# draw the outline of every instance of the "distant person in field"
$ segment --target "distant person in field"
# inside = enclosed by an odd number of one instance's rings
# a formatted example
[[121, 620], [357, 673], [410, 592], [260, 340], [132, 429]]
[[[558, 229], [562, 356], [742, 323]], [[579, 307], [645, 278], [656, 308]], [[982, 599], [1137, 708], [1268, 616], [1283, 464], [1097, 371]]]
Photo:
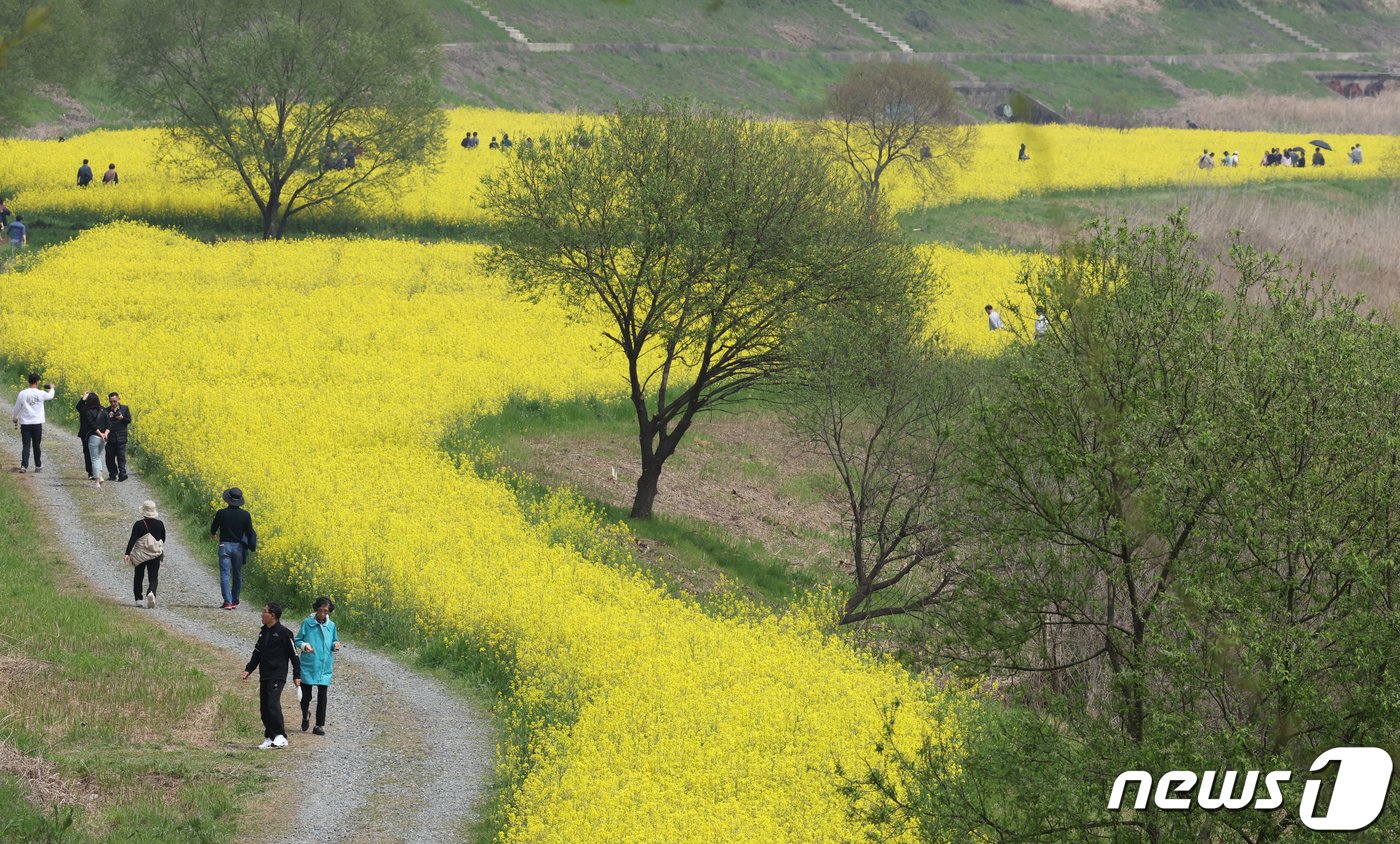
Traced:
[[12, 212], [8, 207], [4, 198], [0, 198], [0, 231], [2, 231], [8, 226], [10, 217]]
[[242, 582], [241, 573], [247, 551], [256, 549], [256, 536], [250, 514], [243, 509], [245, 499], [240, 489], [236, 487], [224, 490], [222, 497], [227, 506], [216, 513], [211, 524], [211, 537], [217, 541], [223, 603], [221, 609], [234, 610], [239, 604]]
[[1025, 143], [1021, 143], [1018, 152], [1018, 161], [1022, 161], [1022, 162], [1030, 160], [1030, 156], [1027, 152]]
[[502, 149], [508, 149], [513, 147], [513, 142], [507, 133], [503, 133], [500, 145]]
[[9, 244], [11, 248], [17, 248], [27, 246], [27, 228], [25, 224], [23, 215], [17, 215], [14, 221], [10, 223], [5, 228], [9, 238]]
[[[1358, 143], [1350, 151], [1349, 156], [1351, 164], [1356, 165], [1362, 164], [1363, 156], [1361, 145]], [[2, 205], [4, 201], [0, 201], [0, 205]]]
[[[164, 523], [159, 518], [155, 502], [147, 500], [140, 505], [140, 519], [133, 524], [123, 562], [134, 566], [133, 589], [136, 605], [155, 609], [160, 567], [163, 560], [163, 546], [166, 538]], [[143, 587], [143, 581], [148, 581], [148, 588]]]
[[259, 692], [261, 717], [264, 727], [265, 739], [258, 749], [285, 748], [288, 744], [281, 705], [281, 694], [286, 682], [289, 663], [295, 685], [301, 686], [301, 664], [291, 631], [279, 622], [283, 611], [279, 603], [269, 603], [263, 606], [261, 628], [255, 648], [243, 674], [245, 682], [256, 668], [260, 674]]
[[1232, 153], [1231, 158], [1231, 167], [1239, 167], [1239, 151], [1237, 150]]
[[335, 623], [329, 619], [329, 615], [334, 609], [334, 604], [328, 596], [322, 596], [315, 599], [312, 606], [313, 614], [302, 623], [294, 640], [300, 654], [302, 669], [301, 699], [300, 703], [302, 714], [301, 731], [306, 732], [310, 726], [310, 709], [312, 693], [316, 691], [317, 699], [316, 717], [313, 735], [325, 736], [328, 688], [332, 681], [335, 654], [341, 647]]
[[1004, 329], [1004, 324], [999, 314], [990, 303], [984, 309], [988, 317], [989, 331], [996, 331]]
[[488, 145], [489, 149], [500, 149], [500, 144], [495, 136], [492, 136]]
[[932, 158], [932, 154], [930, 146], [926, 143], [921, 146], [919, 156], [921, 160], [927, 160]]
[[83, 159], [82, 164], [77, 172], [77, 186], [82, 187], [88, 186], [93, 180], [93, 172], [89, 164], [88, 159]]
[[104, 173], [102, 180], [104, 185], [112, 184], [114, 185], [119, 183], [119, 177], [114, 163], [109, 163], [109, 167]]
[[27, 381], [28, 387], [18, 393], [13, 410], [12, 421], [21, 434], [22, 443], [20, 473], [26, 472], [32, 447], [34, 459], [34, 469], [36, 473], [42, 471], [42, 460], [41, 445], [45, 416], [44, 402], [52, 400], [55, 394], [53, 383], [45, 384], [43, 391], [38, 386], [40, 376], [36, 373], [29, 373]]
[[1315, 151], [1312, 157], [1312, 165], [1315, 167], [1325, 165], [1325, 160], [1322, 151], [1319, 147]]
[[1048, 335], [1050, 328], [1049, 320], [1043, 307], [1036, 307], [1036, 319], [1034, 325], [1034, 336], [1038, 340]]
[[1198, 168], [1204, 170], [1213, 169], [1215, 165], [1213, 155], [1204, 149], [1198, 160]]
[[110, 392], [108, 398], [109, 403], [106, 409], [110, 420], [110, 432], [106, 457], [106, 465], [108, 473], [108, 480], [123, 482], [128, 479], [126, 457], [126, 452], [129, 434], [128, 429], [134, 420], [130, 408], [121, 402], [119, 392]]
[[467, 132], [459, 145], [463, 148], [471, 148], [471, 132]]
[[522, 145], [524, 149], [529, 150], [534, 148], [535, 144], [533, 137], [527, 136], [524, 141]]

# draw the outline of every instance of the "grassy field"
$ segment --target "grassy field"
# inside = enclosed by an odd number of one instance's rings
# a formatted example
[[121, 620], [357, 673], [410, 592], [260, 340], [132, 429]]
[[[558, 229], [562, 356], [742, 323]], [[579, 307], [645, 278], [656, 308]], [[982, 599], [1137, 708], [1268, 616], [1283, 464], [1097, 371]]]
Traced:
[[722, 4], [668, 0], [630, 0], [626, 2], [560, 2], [556, 0], [491, 0], [482, 4], [533, 41], [601, 43], [681, 43], [796, 50], [894, 50], [888, 43], [828, 2], [794, 2], [790, 0], [729, 0]]
[[176, 637], [128, 611], [96, 597], [72, 575], [67, 562], [46, 537], [44, 526], [21, 496], [17, 476], [0, 473], [0, 607], [0, 725], [0, 842], [69, 841], [231, 842], [261, 822], [248, 810], [272, 780], [248, 749], [260, 733], [254, 698], [234, 682], [241, 660]]

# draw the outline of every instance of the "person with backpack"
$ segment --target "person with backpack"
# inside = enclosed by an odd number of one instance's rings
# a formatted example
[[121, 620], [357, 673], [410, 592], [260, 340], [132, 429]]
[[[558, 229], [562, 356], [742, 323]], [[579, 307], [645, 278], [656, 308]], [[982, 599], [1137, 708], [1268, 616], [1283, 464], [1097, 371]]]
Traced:
[[[146, 500], [140, 506], [140, 519], [133, 524], [123, 561], [127, 564], [134, 566], [133, 587], [137, 607], [155, 608], [160, 566], [163, 560], [163, 547], [166, 536], [164, 523], [157, 518], [157, 509], [154, 501]], [[148, 579], [149, 587], [143, 591], [143, 583]]]

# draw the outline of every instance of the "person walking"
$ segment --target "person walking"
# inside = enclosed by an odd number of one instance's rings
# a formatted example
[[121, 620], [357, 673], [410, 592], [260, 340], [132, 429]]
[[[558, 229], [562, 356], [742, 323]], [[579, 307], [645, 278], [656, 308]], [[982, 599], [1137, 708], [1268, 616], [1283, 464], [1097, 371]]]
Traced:
[[36, 373], [29, 373], [27, 381], [28, 387], [18, 393], [12, 415], [12, 421], [21, 434], [22, 447], [20, 473], [27, 471], [31, 449], [34, 457], [34, 469], [36, 473], [42, 471], [42, 460], [41, 445], [45, 415], [44, 402], [52, 400], [55, 396], [53, 383], [45, 383], [43, 391], [37, 387], [40, 376]]
[[334, 609], [334, 604], [328, 596], [322, 596], [315, 599], [312, 608], [314, 614], [303, 621], [294, 640], [300, 653], [302, 663], [301, 706], [302, 716], [301, 729], [304, 733], [310, 725], [310, 707], [313, 689], [317, 695], [316, 718], [313, 734], [324, 737], [326, 718], [328, 688], [332, 680], [335, 653], [341, 648], [335, 623], [329, 619], [329, 615]]
[[[133, 589], [136, 605], [153, 609], [156, 605], [160, 566], [163, 560], [163, 547], [165, 539], [165, 526], [159, 518], [154, 501], [146, 500], [140, 506], [140, 519], [134, 523], [123, 558], [123, 562], [134, 566]], [[143, 583], [148, 579], [149, 587], [143, 590]]]
[[126, 454], [128, 439], [128, 428], [133, 420], [130, 408], [120, 402], [120, 395], [116, 392], [111, 392], [108, 397], [109, 403], [107, 410], [110, 420], [110, 435], [107, 440], [106, 461], [108, 480], [124, 481], [128, 479], [126, 460]]
[[262, 608], [262, 628], [251, 657], [242, 676], [245, 682], [256, 668], [260, 673], [259, 694], [261, 715], [265, 738], [258, 749], [284, 748], [288, 745], [281, 704], [281, 694], [286, 682], [289, 662], [295, 686], [301, 687], [301, 665], [291, 631], [280, 623], [282, 612], [280, 604], [270, 602]]
[[256, 548], [255, 534], [250, 514], [243, 510], [245, 500], [240, 488], [227, 488], [221, 495], [227, 506], [216, 512], [211, 525], [211, 537], [217, 541], [223, 602], [222, 610], [234, 610], [239, 604], [242, 580], [241, 572], [249, 546]]
[[1047, 315], [1042, 307], [1036, 307], [1036, 319], [1034, 323], [1034, 337], [1038, 340], [1048, 335], [1050, 328], [1050, 324]]
[[1004, 328], [1004, 324], [998, 312], [994, 309], [992, 305], [988, 304], [984, 309], [988, 316], [989, 330], [994, 331], [1000, 330]]
[[17, 215], [14, 221], [10, 223], [5, 227], [9, 238], [9, 247], [14, 248], [27, 247], [27, 229], [23, 215]]
[[88, 186], [93, 181], [93, 172], [89, 164], [89, 159], [83, 159], [82, 164], [77, 172], [77, 186], [82, 187]]
[[94, 481], [98, 478], [93, 473], [93, 463], [88, 439], [95, 433], [97, 416], [101, 409], [101, 403], [96, 391], [86, 391], [75, 406], [79, 422], [78, 434], [82, 450], [84, 468], [87, 473], [87, 480]]
[[107, 171], [105, 171], [102, 180], [103, 184], [106, 185], [110, 184], [114, 185], [119, 183], [119, 176], [114, 163], [109, 163], [109, 167]]

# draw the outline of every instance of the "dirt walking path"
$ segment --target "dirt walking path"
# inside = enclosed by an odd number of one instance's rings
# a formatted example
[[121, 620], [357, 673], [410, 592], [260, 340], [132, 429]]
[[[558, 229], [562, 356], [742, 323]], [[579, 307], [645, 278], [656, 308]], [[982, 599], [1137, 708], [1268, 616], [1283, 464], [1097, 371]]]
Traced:
[[[445, 842], [459, 840], [477, 814], [494, 757], [494, 730], [487, 714], [473, 710], [435, 680], [354, 643], [352, 631], [346, 631], [346, 647], [337, 655], [325, 738], [301, 732], [295, 687], [289, 686], [283, 700], [291, 751], [267, 751], [295, 786], [287, 790], [301, 802], [274, 841]], [[259, 607], [246, 601], [235, 611], [219, 610], [220, 588], [213, 547], [194, 549], [173, 529], [168, 532], [156, 610], [134, 606], [131, 569], [120, 561], [142, 500], [154, 500], [165, 517], [162, 499], [134, 472], [127, 482], [106, 482], [99, 491], [87, 481], [76, 436], [49, 424], [43, 435], [44, 471], [19, 476], [57, 529], [57, 539], [94, 587], [137, 615], [150, 616], [170, 628], [247, 659], [260, 626]], [[21, 438], [6, 419], [0, 439], [0, 467], [17, 472]], [[282, 621], [294, 631], [309, 611], [305, 607], [287, 608]], [[255, 680], [249, 680], [248, 696], [256, 698]], [[14, 396], [0, 396], [10, 409]], [[248, 501], [256, 520], [257, 501]]]

